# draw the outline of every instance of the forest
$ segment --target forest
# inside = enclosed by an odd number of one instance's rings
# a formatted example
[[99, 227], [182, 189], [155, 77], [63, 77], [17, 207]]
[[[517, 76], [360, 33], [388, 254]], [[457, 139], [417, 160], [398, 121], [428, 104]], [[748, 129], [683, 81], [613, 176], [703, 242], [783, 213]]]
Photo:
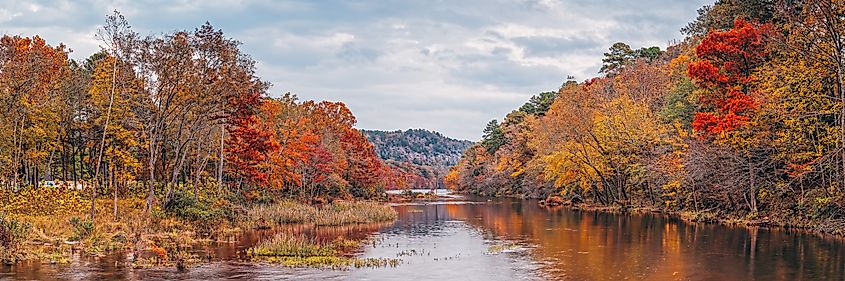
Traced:
[[196, 29], [157, 36], [142, 37], [132, 31], [124, 18], [116, 13], [108, 18], [98, 37], [106, 48], [81, 62], [68, 59], [68, 47], [50, 46], [40, 37], [4, 36], [0, 45], [0, 98], [3, 112], [0, 117], [0, 182], [6, 191], [43, 185], [45, 181], [56, 181], [91, 191], [92, 198], [108, 194], [118, 197], [126, 194], [147, 193], [147, 208], [157, 203], [166, 205], [176, 192], [184, 191], [197, 195], [200, 188], [272, 191], [301, 198], [330, 197], [372, 198], [385, 184], [388, 174], [366, 137], [354, 127], [356, 119], [342, 102], [299, 101], [295, 95], [286, 94], [279, 98], [269, 98], [268, 84], [255, 75], [255, 61], [239, 50], [239, 43], [207, 24]]
[[680, 30], [687, 37], [663, 50], [657, 47], [634, 48], [623, 42], [613, 44], [605, 54], [599, 76], [579, 82], [571, 77], [556, 92], [539, 93], [517, 110], [487, 124], [482, 141], [469, 148], [445, 180], [455, 190], [493, 196], [582, 198], [592, 205], [626, 208], [643, 208], [686, 213], [699, 220], [738, 219], [761, 223], [810, 228], [842, 234], [845, 222], [845, 68], [845, 6], [841, 1], [821, 0], [797, 1], [760, 1], [722, 0], [699, 9], [697, 18]]

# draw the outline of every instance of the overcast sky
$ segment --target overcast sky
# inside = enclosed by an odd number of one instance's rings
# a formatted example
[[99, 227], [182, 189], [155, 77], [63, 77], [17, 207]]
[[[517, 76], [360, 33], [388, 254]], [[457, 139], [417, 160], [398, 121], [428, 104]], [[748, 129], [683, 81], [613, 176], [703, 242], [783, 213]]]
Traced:
[[44, 1], [0, 0], [0, 32], [25, 36], [40, 35], [52, 44], [63, 42], [73, 50], [72, 58], [83, 58], [100, 49], [94, 35], [109, 11], [117, 9], [125, 15], [135, 31], [143, 35], [193, 29], [208, 21], [227, 35], [242, 42], [242, 49], [258, 62], [258, 74], [264, 80], [272, 83], [271, 96], [278, 96], [285, 92], [296, 93], [301, 99], [344, 101], [357, 117], [359, 128], [387, 130], [421, 128], [439, 131], [450, 137], [478, 140], [484, 125], [491, 119], [500, 118], [523, 103], [534, 93], [556, 90], [570, 74], [580, 81], [597, 75], [603, 53], [614, 42], [623, 41], [635, 48], [650, 46], [665, 48], [670, 40], [683, 38], [678, 30], [696, 16], [696, 9], [713, 0], [687, 0], [667, 1], [645, 0], [560, 1], [548, 0], [393, 1], [223, 1], [216, 0], [146, 1]]

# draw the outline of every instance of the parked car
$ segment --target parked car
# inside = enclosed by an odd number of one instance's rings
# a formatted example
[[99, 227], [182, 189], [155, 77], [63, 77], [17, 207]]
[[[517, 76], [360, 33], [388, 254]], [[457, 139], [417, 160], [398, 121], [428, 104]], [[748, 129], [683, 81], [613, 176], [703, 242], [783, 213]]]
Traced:
[[58, 183], [55, 181], [45, 181], [41, 183], [42, 188], [43, 187], [49, 187], [54, 188], [59, 187]]

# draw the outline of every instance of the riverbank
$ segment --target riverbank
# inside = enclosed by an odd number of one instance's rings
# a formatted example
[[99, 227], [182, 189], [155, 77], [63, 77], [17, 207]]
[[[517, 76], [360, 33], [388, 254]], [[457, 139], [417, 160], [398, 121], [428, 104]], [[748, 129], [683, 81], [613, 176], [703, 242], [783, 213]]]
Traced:
[[395, 190], [388, 193], [388, 201], [394, 203], [405, 203], [415, 201], [430, 201], [437, 200], [450, 199], [451, 197], [444, 194], [439, 194], [434, 190], [419, 190], [407, 189], [405, 190]]
[[611, 206], [601, 205], [586, 201], [575, 203], [566, 202], [561, 200], [562, 203], [546, 205], [544, 200], [537, 200], [538, 205], [548, 208], [566, 208], [573, 210], [604, 212], [616, 214], [643, 213], [657, 213], [676, 218], [688, 223], [704, 223], [753, 228], [765, 227], [770, 228], [779, 228], [804, 232], [819, 236], [830, 237], [845, 239], [845, 219], [835, 220], [814, 220], [791, 218], [782, 214], [748, 214], [744, 215], [732, 214], [725, 214], [713, 211], [667, 210], [646, 206], [624, 205]]
[[[89, 202], [78, 191], [42, 188], [13, 192], [0, 192], [0, 262], [11, 265], [21, 261], [37, 261], [42, 263], [59, 264], [70, 263], [75, 256], [99, 257], [118, 252], [127, 253], [130, 267], [185, 267], [200, 263], [209, 258], [196, 253], [201, 249], [217, 243], [234, 243], [244, 232], [298, 226], [318, 228], [393, 222], [397, 216], [395, 210], [383, 203], [372, 201], [336, 201], [329, 204], [315, 205], [284, 199], [264, 204], [234, 204], [231, 199], [204, 195], [178, 194], [165, 208], [155, 207], [149, 212], [145, 210], [145, 202], [140, 196], [117, 200], [117, 212], [115, 217], [115, 200], [102, 199], [96, 200], [94, 221], [88, 220]], [[332, 242], [305, 239], [286, 246], [289, 251], [275, 257], [282, 257], [290, 262], [279, 263], [288, 266], [371, 266], [388, 265], [392, 262], [358, 261], [348, 255], [363, 242], [359, 239], [341, 238], [342, 246], [318, 256], [298, 254], [310, 247], [334, 247]], [[264, 261], [264, 255], [254, 255], [256, 262]]]

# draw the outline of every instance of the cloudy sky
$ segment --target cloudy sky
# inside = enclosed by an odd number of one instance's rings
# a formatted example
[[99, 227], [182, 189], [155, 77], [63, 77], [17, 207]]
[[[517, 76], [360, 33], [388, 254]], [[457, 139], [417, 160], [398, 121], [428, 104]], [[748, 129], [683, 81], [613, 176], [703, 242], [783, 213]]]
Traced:
[[362, 1], [300, 1], [194, 0], [44, 1], [0, 0], [0, 33], [28, 36], [39, 34], [52, 44], [63, 42], [73, 50], [71, 58], [83, 58], [100, 49], [94, 34], [109, 12], [117, 8], [126, 16], [135, 31], [143, 35], [196, 28], [208, 20], [228, 36], [243, 42], [243, 50], [258, 61], [258, 72], [262, 79], [274, 83], [270, 95], [277, 96], [285, 92], [295, 93], [302, 99], [344, 101], [358, 117], [360, 128], [389, 130], [415, 128], [432, 129], [457, 138], [477, 140], [486, 121], [503, 116], [526, 101], [533, 94], [557, 89], [570, 74], [580, 81], [597, 75], [602, 54], [614, 42], [623, 41], [636, 48], [644, 46], [666, 46], [670, 40], [683, 38], [678, 30], [696, 16], [696, 9], [713, 0], [611, 0], [589, 1], [570, 0]]

